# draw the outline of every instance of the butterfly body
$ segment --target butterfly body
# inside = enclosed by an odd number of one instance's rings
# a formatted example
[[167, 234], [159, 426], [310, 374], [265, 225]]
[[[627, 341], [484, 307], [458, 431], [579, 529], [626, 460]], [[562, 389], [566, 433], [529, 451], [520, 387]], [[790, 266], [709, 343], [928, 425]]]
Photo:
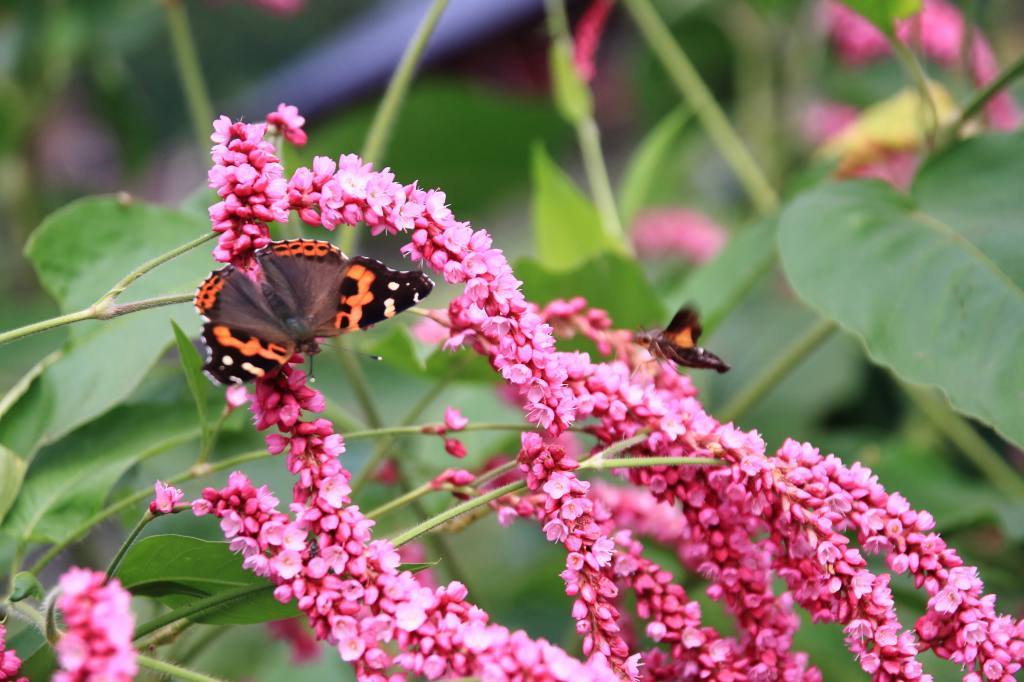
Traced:
[[256, 252], [258, 274], [253, 276], [229, 265], [211, 274], [198, 289], [194, 300], [196, 308], [205, 321], [202, 337], [207, 349], [206, 372], [213, 380], [222, 383], [240, 383], [261, 377], [287, 363], [295, 352], [312, 353], [319, 349], [318, 339], [368, 328], [420, 302], [433, 289], [433, 282], [420, 271], [395, 271], [379, 261], [361, 256], [350, 258], [328, 242], [302, 239], [273, 242]]
[[696, 311], [690, 307], [684, 306], [678, 311], [665, 329], [657, 332], [643, 332], [634, 337], [638, 344], [644, 345], [655, 358], [670, 361], [680, 366], [705, 369], [712, 369], [722, 374], [730, 369], [729, 365], [715, 354], [697, 345], [702, 329]]

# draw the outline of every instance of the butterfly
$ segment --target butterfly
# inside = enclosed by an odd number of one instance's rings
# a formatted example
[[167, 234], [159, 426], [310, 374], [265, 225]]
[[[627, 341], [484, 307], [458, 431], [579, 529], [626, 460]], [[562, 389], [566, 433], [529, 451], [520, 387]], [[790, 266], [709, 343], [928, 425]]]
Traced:
[[680, 366], [699, 368], [713, 369], [720, 373], [724, 373], [730, 369], [729, 365], [716, 355], [705, 349], [696, 345], [702, 330], [696, 310], [688, 306], [682, 306], [664, 330], [655, 333], [643, 332], [636, 335], [636, 342], [646, 346], [655, 358], [671, 361]]
[[418, 303], [431, 292], [434, 282], [420, 271], [396, 271], [376, 260], [361, 256], [349, 258], [333, 245], [324, 241], [295, 239], [272, 242], [254, 253], [261, 274], [255, 279], [230, 264], [214, 272], [199, 286], [194, 299], [195, 306], [205, 322], [201, 336], [208, 352], [204, 370], [211, 379], [220, 383], [241, 383], [262, 377], [287, 363], [295, 352], [312, 353], [318, 350], [317, 339], [368, 328], [401, 312]]

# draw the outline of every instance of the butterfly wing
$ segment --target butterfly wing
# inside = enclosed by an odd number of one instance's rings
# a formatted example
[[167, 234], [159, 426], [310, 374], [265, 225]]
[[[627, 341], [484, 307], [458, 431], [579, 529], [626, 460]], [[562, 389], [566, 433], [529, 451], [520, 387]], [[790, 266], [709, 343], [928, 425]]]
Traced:
[[331, 308], [325, 309], [317, 327], [317, 336], [329, 336], [367, 328], [377, 323], [390, 318], [419, 303], [433, 290], [434, 282], [420, 271], [397, 271], [374, 259], [358, 256], [350, 259], [346, 267]]
[[349, 260], [338, 248], [326, 241], [296, 239], [273, 242], [257, 252], [256, 257], [261, 267], [264, 280], [262, 289], [272, 308], [282, 320], [292, 319], [297, 331], [303, 331], [310, 339], [325, 315], [336, 313], [338, 291]]
[[696, 310], [688, 306], [682, 306], [674, 316], [662, 334], [664, 339], [681, 348], [694, 348], [700, 337], [702, 330]]
[[240, 383], [257, 378], [287, 362], [294, 352], [295, 343], [269, 306], [260, 289], [243, 273], [229, 265], [211, 274], [198, 289], [194, 301], [195, 307], [205, 320], [202, 337], [207, 349], [207, 356], [204, 369], [210, 378], [221, 383]]

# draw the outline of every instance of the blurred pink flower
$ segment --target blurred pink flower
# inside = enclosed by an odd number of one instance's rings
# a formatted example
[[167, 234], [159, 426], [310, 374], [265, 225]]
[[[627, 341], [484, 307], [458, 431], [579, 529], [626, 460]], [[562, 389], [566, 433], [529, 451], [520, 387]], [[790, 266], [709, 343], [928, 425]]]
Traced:
[[921, 161], [919, 154], [913, 151], [889, 151], [883, 157], [851, 170], [843, 175], [844, 177], [853, 178], [872, 178], [884, 181], [900, 189], [906, 190], [910, 187]]
[[131, 682], [137, 671], [136, 652], [132, 644], [134, 617], [130, 609], [131, 596], [116, 579], [107, 580], [105, 573], [72, 567], [60, 579], [57, 606], [63, 615], [66, 629], [56, 645], [57, 655], [61, 670], [53, 676], [53, 682]]
[[859, 113], [857, 108], [843, 103], [827, 100], [814, 100], [805, 109], [800, 126], [802, 135], [809, 143], [817, 145], [822, 143], [840, 132], [857, 119]]
[[431, 318], [427, 317], [422, 317], [410, 326], [410, 330], [414, 337], [421, 342], [430, 345], [438, 345], [448, 340], [450, 335], [450, 329]]
[[586, 81], [592, 80], [596, 74], [595, 59], [608, 18], [614, 5], [614, 0], [592, 0], [577, 23], [574, 38], [574, 60], [577, 71], [582, 79]]
[[292, 664], [301, 665], [318, 659], [321, 654], [321, 648], [319, 643], [310, 631], [303, 623], [300, 617], [267, 622], [267, 628], [273, 638], [287, 642], [291, 646], [292, 658]]
[[728, 232], [701, 212], [683, 208], [658, 208], [643, 211], [635, 218], [632, 234], [633, 243], [639, 255], [645, 258], [681, 258], [691, 263], [698, 264], [712, 259], [728, 241]]
[[0, 682], [28, 682], [27, 678], [17, 676], [21, 666], [21, 661], [14, 650], [9, 650], [5, 649], [6, 644], [5, 639], [6, 634], [4, 626], [0, 622]]
[[468, 419], [462, 415], [460, 409], [450, 406], [448, 406], [445, 411], [444, 420], [447, 429], [453, 431], [458, 431], [464, 429], [468, 423]]

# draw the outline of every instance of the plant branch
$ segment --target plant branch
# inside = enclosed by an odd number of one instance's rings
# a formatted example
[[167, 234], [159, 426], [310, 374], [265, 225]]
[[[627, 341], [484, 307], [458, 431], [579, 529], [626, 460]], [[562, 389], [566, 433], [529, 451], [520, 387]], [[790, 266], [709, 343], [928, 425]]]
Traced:
[[734, 421], [759, 401], [780, 382], [816, 348], [830, 337], [836, 329], [835, 323], [821, 318], [809, 326], [801, 336], [792, 341], [788, 346], [745, 387], [741, 390], [718, 412], [720, 421], [724, 423]]
[[199, 673], [177, 665], [145, 655], [139, 654], [137, 657], [137, 661], [140, 666], [177, 679], [186, 680], [190, 682], [223, 682], [222, 679]]
[[959, 135], [965, 125], [982, 111], [989, 101], [1016, 79], [1024, 75], [1024, 53], [1002, 71], [997, 78], [983, 88], [975, 92], [964, 108], [958, 119], [952, 124], [949, 139], [954, 138]]
[[138, 536], [149, 523], [156, 518], [148, 509], [143, 514], [139, 521], [123, 542], [107, 568], [106, 575], [107, 580], [114, 576], [124, 557]]
[[[417, 67], [426, 48], [430, 38], [449, 0], [434, 0], [408, 43], [379, 104], [366, 136], [361, 153], [363, 160], [379, 164], [385, 152], [399, 112], [407, 94]], [[343, 252], [350, 253], [354, 250], [358, 237], [357, 229], [345, 229], [342, 233], [339, 245]]]
[[889, 41], [894, 53], [907, 72], [919, 94], [922, 101], [922, 119], [922, 128], [929, 149], [934, 148], [939, 122], [939, 113], [930, 89], [927, 75], [921, 63], [905, 43], [894, 36], [890, 35]]
[[707, 133], [735, 174], [760, 214], [772, 213], [778, 206], [778, 197], [765, 175], [722, 110], [686, 54], [675, 40], [668, 28], [659, 16], [649, 0], [624, 0], [625, 5], [646, 40], [668, 73], [673, 82], [700, 121]]
[[0, 333], [0, 345], [20, 338], [77, 322], [90, 319], [105, 320], [122, 315], [157, 307], [176, 304], [192, 300], [193, 294], [177, 294], [152, 298], [120, 305], [114, 305], [114, 301], [133, 283], [151, 270], [168, 261], [216, 237], [216, 233], [211, 232], [204, 235], [155, 258], [136, 268], [118, 282], [92, 305], [80, 311], [69, 313]]
[[201, 158], [209, 154], [210, 142], [209, 137], [214, 116], [208, 90], [205, 83], [196, 47], [189, 24], [184, 0], [164, 0], [165, 16], [171, 41], [178, 74], [189, 110]]
[[397, 548], [428, 532], [434, 528], [460, 515], [508, 494], [526, 488], [526, 481], [517, 481], [506, 485], [455, 506], [427, 519], [393, 538], [391, 542]]
[[137, 640], [170, 624], [183, 619], [195, 620], [199, 616], [215, 611], [237, 601], [254, 596], [261, 592], [272, 592], [275, 586], [268, 582], [261, 582], [223, 591], [191, 602], [185, 606], [172, 610], [136, 627], [133, 636], [133, 640]]

